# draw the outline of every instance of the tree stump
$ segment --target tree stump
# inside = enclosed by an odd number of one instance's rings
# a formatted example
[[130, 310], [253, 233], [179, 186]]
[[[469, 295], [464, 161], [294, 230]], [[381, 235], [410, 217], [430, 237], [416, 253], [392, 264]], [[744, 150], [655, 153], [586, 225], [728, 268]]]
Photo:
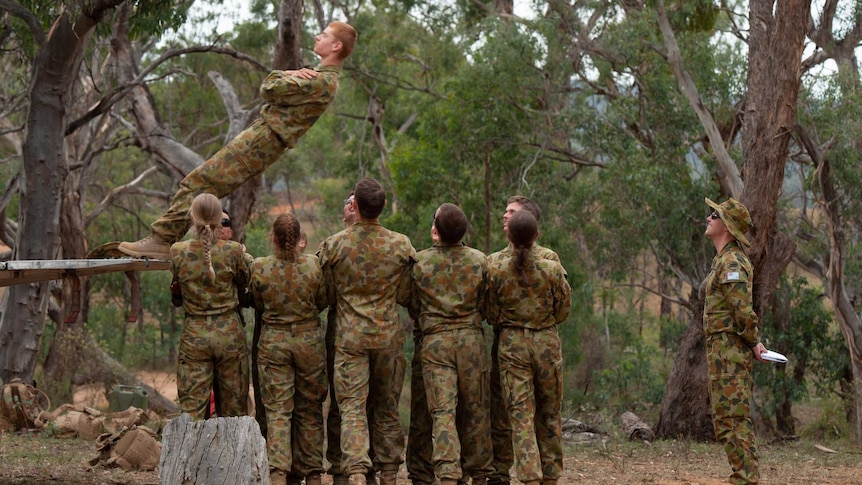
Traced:
[[270, 485], [269, 470], [265, 442], [255, 419], [247, 416], [218, 418], [194, 422], [188, 414], [183, 414], [168, 423], [164, 430], [159, 467], [159, 483], [165, 485], [196, 485], [229, 484], [245, 485], [249, 484]]

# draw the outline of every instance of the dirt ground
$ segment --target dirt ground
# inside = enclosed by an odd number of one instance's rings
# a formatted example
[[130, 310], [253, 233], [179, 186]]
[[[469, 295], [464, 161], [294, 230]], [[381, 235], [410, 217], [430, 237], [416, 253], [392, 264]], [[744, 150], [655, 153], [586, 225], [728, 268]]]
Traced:
[[[609, 434], [606, 443], [566, 446], [565, 469], [559, 485], [580, 484], [598, 485], [619, 484], [693, 485], [716, 485], [725, 483], [730, 471], [721, 448], [713, 443], [696, 443], [688, 441], [659, 441], [649, 444], [629, 441], [615, 429], [602, 429]], [[57, 484], [96, 485], [153, 485], [159, 483], [158, 472], [125, 472], [119, 469], [89, 468], [85, 462], [97, 455], [94, 443], [80, 439], [62, 440], [34, 435], [0, 434], [0, 485], [12, 484], [31, 485]], [[759, 449], [763, 484], [783, 484], [862, 485], [862, 447], [846, 441], [820, 443], [798, 441], [773, 444], [761, 443]], [[139, 377], [170, 398], [176, 397], [175, 375], [171, 373], [141, 373]], [[75, 392], [75, 403], [101, 408], [107, 408], [103, 386], [82, 386]], [[398, 485], [410, 485], [406, 470], [402, 465]], [[331, 478], [324, 476], [323, 485], [331, 485]], [[823, 451], [823, 446], [835, 452]]]
[[[722, 451], [717, 445], [663, 440], [652, 444], [632, 443], [611, 438], [605, 445], [571, 446], [566, 448], [565, 470], [559, 484], [591, 484], [717, 485], [724, 483], [729, 471]], [[10, 484], [33, 485], [56, 484], [97, 485], [153, 485], [159, 483], [157, 471], [145, 472], [125, 472], [119, 469], [89, 468], [85, 461], [96, 456], [94, 443], [82, 440], [61, 440], [30, 435], [8, 435], [0, 435], [0, 485]], [[846, 485], [862, 483], [862, 452], [859, 447], [847, 444], [831, 444], [834, 454], [818, 450], [811, 443], [793, 442], [779, 445], [761, 445], [762, 484], [799, 484]], [[410, 485], [403, 465], [399, 477], [399, 485]], [[332, 483], [329, 477], [324, 476], [324, 484]]]

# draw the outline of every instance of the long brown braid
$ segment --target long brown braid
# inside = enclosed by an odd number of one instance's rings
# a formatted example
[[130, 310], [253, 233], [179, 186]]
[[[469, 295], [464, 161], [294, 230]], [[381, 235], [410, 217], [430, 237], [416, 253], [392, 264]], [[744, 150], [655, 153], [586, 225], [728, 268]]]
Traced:
[[212, 264], [211, 255], [211, 246], [216, 237], [216, 230], [220, 226], [222, 215], [221, 203], [217, 197], [208, 193], [204, 193], [195, 197], [191, 204], [190, 213], [190, 217], [195, 231], [201, 243], [204, 254], [204, 261], [207, 263], [208, 273], [211, 278], [215, 278], [215, 272]]
[[291, 262], [295, 262], [298, 250], [297, 245], [299, 241], [301, 230], [300, 222], [292, 214], [281, 214], [274, 220], [272, 232], [273, 236], [274, 252], [277, 259], [285, 260]]
[[538, 236], [538, 223], [535, 217], [529, 211], [521, 210], [513, 214], [508, 223], [508, 237], [513, 247], [514, 255], [512, 263], [519, 276], [519, 282], [521, 286], [529, 286], [529, 281], [526, 272], [526, 267], [528, 260], [532, 254], [533, 243]]

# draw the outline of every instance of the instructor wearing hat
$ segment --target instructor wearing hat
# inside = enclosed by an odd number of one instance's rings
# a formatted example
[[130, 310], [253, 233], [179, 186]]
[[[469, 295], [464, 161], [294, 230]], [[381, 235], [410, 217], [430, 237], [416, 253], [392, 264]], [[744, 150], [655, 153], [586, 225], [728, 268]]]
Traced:
[[733, 484], [755, 484], [760, 482], [755, 442], [755, 433], [750, 411], [751, 389], [751, 375], [754, 359], [762, 361], [761, 354], [767, 350], [759, 340], [758, 317], [752, 306], [753, 267], [743, 249], [750, 246], [745, 234], [751, 226], [751, 218], [745, 206], [731, 197], [720, 205], [707, 198], [706, 203], [714, 210], [707, 218], [705, 236], [712, 240], [717, 252], [702, 288], [705, 298], [703, 319], [706, 339], [710, 399], [713, 410], [713, 421], [717, 441], [724, 446], [732, 472], [729, 482]]

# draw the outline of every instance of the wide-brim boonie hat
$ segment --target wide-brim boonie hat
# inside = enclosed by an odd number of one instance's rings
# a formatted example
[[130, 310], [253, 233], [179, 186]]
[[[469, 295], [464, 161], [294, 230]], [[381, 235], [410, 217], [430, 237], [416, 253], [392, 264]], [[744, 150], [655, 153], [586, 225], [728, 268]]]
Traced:
[[717, 212], [730, 233], [741, 243], [746, 246], [751, 246], [745, 235], [752, 225], [751, 218], [749, 212], [745, 206], [737, 200], [730, 198], [721, 204], [717, 204], [708, 198], [704, 198], [706, 203]]

